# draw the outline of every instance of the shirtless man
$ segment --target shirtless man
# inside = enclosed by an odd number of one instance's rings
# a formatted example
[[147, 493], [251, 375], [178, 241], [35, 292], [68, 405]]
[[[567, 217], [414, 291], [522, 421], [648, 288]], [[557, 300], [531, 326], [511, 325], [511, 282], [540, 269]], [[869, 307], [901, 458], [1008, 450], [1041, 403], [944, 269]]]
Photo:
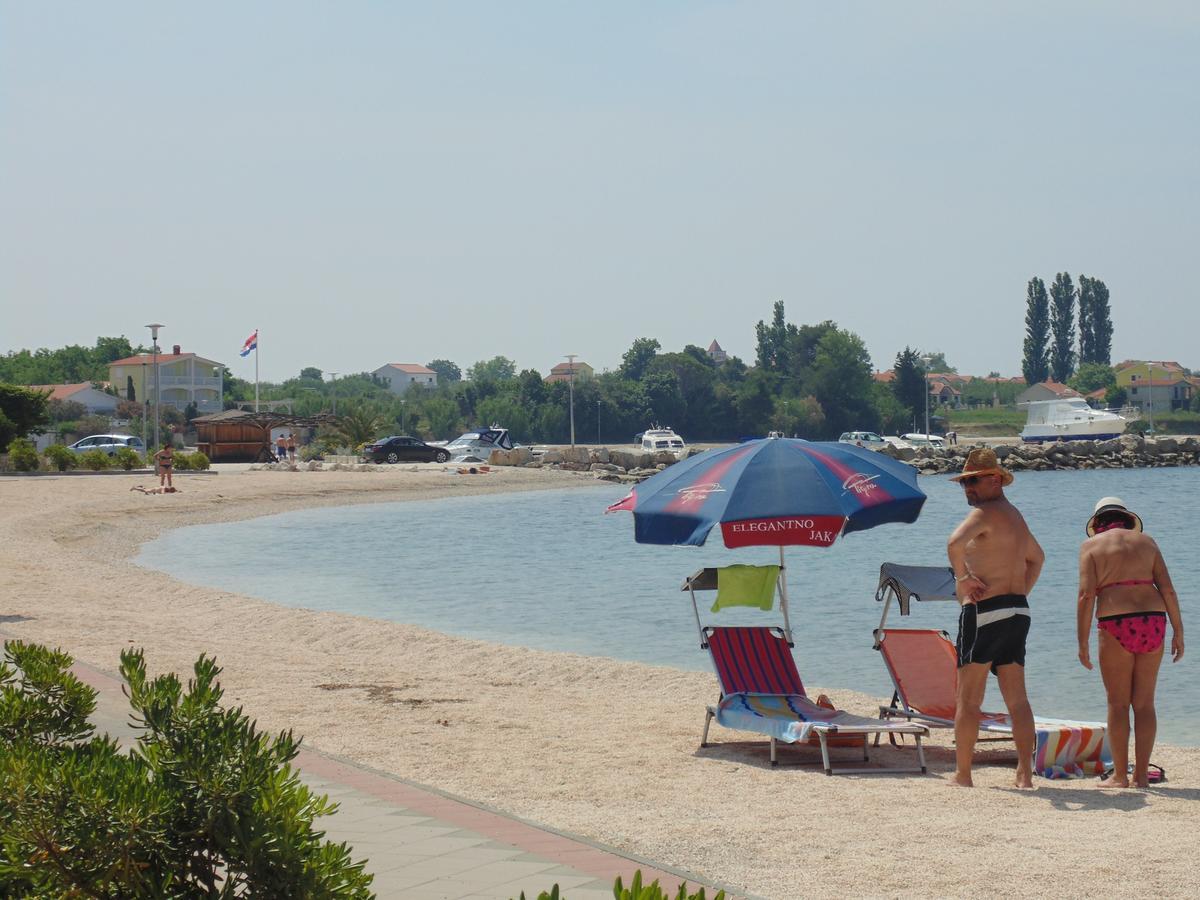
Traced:
[[995, 673], [1010, 716], [1018, 757], [1016, 787], [1032, 788], [1032, 761], [1035, 748], [1034, 722], [1024, 683], [1025, 646], [1031, 618], [1026, 597], [1039, 577], [1045, 557], [1018, 510], [1004, 497], [1003, 488], [1012, 482], [1013, 474], [1000, 466], [994, 450], [983, 448], [970, 451], [962, 473], [952, 479], [959, 482], [972, 509], [948, 540], [948, 556], [956, 578], [956, 592], [961, 606], [958, 639], [958, 690], [955, 720], [956, 764], [955, 785], [972, 787], [972, 754], [978, 735], [981, 710], [989, 670]]
[[1156, 735], [1155, 687], [1163, 652], [1166, 622], [1169, 618], [1173, 633], [1171, 644], [1172, 659], [1177, 663], [1185, 651], [1179, 601], [1157, 543], [1142, 532], [1142, 520], [1117, 497], [1101, 498], [1085, 528], [1089, 537], [1080, 548], [1078, 615], [1079, 661], [1089, 670], [1093, 668], [1088, 647], [1094, 610], [1099, 613], [1099, 664], [1107, 695], [1107, 730], [1114, 768], [1111, 776], [1100, 783], [1104, 787], [1128, 787], [1129, 709], [1133, 708], [1135, 740], [1134, 784], [1140, 788], [1149, 786], [1149, 759]]

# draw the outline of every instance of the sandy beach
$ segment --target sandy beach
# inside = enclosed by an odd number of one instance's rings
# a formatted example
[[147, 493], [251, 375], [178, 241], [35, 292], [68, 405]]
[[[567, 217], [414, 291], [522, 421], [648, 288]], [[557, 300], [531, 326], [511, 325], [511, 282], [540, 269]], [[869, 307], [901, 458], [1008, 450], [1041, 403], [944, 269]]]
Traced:
[[[183, 492], [163, 497], [130, 492], [137, 479], [125, 476], [0, 478], [0, 633], [60, 647], [99, 669], [114, 672], [123, 647], [144, 646], [150, 670], [187, 672], [199, 653], [213, 655], [223, 667], [227, 702], [243, 705], [265, 730], [294, 729], [310, 746], [765, 897], [854, 896], [1089, 896], [1109, 891], [1127, 896], [1194, 896], [1193, 836], [1200, 827], [1200, 750], [1159, 746], [1153, 758], [1169, 772], [1170, 783], [1150, 790], [1102, 791], [1088, 781], [1038, 782], [1032, 793], [1012, 790], [1011, 751], [981, 752], [975, 791], [948, 787], [952, 756], [949, 732], [935, 733], [928, 752], [932, 776], [825, 776], [813, 766], [768, 766], [765, 746], [714, 726], [715, 748], [698, 749], [705, 705], [717, 698], [714, 676], [610, 660], [506, 647], [349, 615], [284, 608], [235, 594], [186, 585], [130, 562], [139, 544], [172, 527], [240, 519], [300, 508], [587, 485], [591, 478], [544, 470], [501, 469], [484, 476], [449, 476], [432, 466], [371, 472], [234, 472], [176, 479]], [[833, 700], [853, 712], [871, 715], [880, 699], [835, 689]], [[878, 749], [876, 758], [891, 763], [910, 758], [911, 750]], [[784, 752], [786, 758], [816, 759], [815, 751]]]

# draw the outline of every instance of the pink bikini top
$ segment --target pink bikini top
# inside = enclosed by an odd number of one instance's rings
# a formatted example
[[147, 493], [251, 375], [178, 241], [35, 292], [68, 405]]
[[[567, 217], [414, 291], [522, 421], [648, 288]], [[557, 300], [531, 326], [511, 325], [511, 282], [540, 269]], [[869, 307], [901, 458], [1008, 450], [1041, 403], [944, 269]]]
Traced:
[[1156, 584], [1152, 578], [1150, 579], [1135, 579], [1123, 580], [1111, 582], [1102, 586], [1097, 589], [1097, 594], [1108, 588], [1118, 586], [1129, 586], [1152, 585]]

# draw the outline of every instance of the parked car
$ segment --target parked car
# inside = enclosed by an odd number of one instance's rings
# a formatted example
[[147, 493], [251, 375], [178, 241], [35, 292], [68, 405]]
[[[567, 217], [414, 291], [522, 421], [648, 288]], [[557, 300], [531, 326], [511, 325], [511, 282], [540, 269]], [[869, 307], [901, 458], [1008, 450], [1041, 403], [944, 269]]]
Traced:
[[927, 446], [931, 446], [937, 448], [944, 448], [946, 444], [945, 440], [942, 436], [930, 434], [916, 433], [908, 433], [900, 436], [914, 447]]
[[867, 431], [849, 431], [841, 434], [838, 440], [843, 443], [855, 444], [855, 445], [877, 450], [883, 447], [885, 443], [884, 439], [876, 433]]
[[366, 460], [378, 464], [386, 462], [390, 464], [401, 462], [447, 462], [450, 458], [450, 453], [445, 448], [432, 446], [416, 438], [409, 436], [390, 436], [367, 445], [363, 449], [363, 455]]
[[119, 449], [126, 447], [140, 454], [145, 454], [145, 446], [140, 438], [135, 436], [115, 434], [106, 434], [102, 435], [93, 435], [82, 439], [70, 445], [68, 449], [81, 454], [93, 450], [98, 450], [109, 456], [114, 456]]

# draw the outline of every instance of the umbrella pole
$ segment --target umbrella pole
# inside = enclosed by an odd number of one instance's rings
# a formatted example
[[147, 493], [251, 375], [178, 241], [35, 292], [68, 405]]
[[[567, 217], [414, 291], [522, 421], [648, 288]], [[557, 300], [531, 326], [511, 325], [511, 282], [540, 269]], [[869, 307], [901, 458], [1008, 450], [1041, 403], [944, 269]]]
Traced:
[[790, 626], [788, 603], [786, 567], [784, 560], [784, 550], [781, 544], [779, 550], [780, 579], [781, 607], [784, 623], [785, 636], [789, 646], [793, 645], [792, 632]]

